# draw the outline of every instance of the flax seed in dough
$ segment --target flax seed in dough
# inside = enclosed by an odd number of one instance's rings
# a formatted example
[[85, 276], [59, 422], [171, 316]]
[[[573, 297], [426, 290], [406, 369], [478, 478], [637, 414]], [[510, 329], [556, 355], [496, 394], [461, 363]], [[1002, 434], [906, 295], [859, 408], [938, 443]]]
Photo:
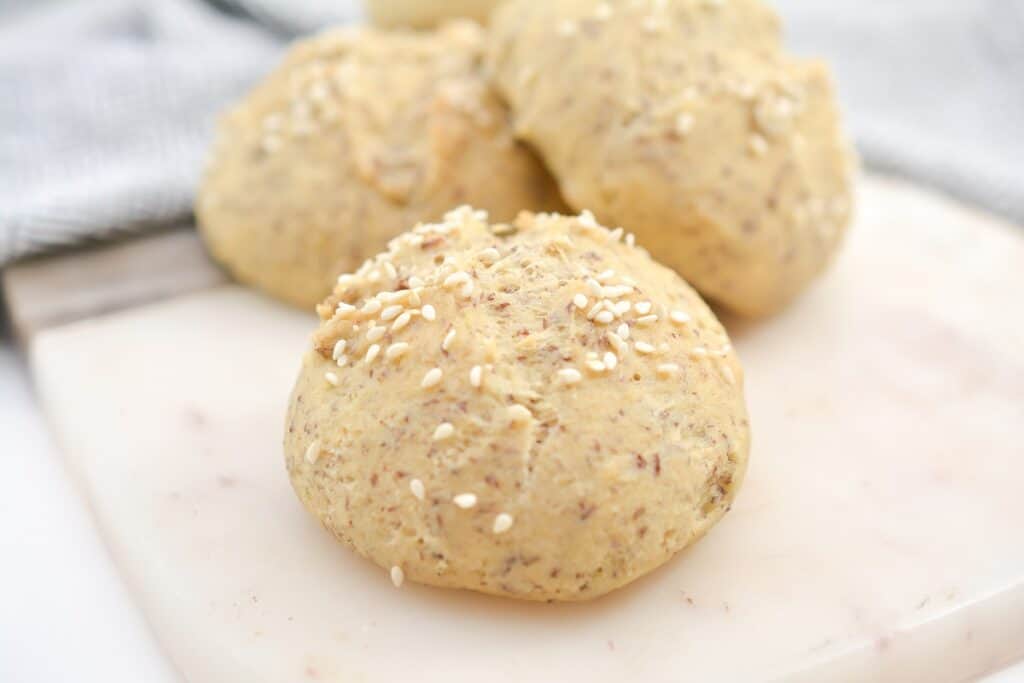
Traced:
[[201, 233], [212, 254], [238, 279], [295, 305], [311, 308], [329, 294], [338, 274], [356, 269], [362, 261], [383, 249], [388, 239], [420, 220], [437, 220], [452, 206], [471, 201], [508, 220], [524, 209], [557, 209], [562, 206], [553, 181], [535, 156], [512, 136], [507, 110], [488, 86], [481, 69], [484, 34], [476, 23], [460, 20], [428, 33], [350, 28], [335, 30], [298, 43], [275, 72], [223, 118], [196, 206]]
[[392, 578], [530, 600], [583, 600], [595, 598], [648, 573], [703, 536], [726, 512], [744, 476], [750, 444], [741, 366], [722, 327], [700, 297], [672, 271], [654, 262], [625, 231], [602, 228], [588, 212], [575, 217], [524, 213], [512, 224], [489, 222], [484, 213], [464, 207], [394, 239], [387, 250], [341, 281], [319, 310], [322, 321], [304, 360], [290, 403], [285, 440], [287, 470], [300, 500], [338, 539], [391, 573]]
[[510, 0], [494, 12], [488, 63], [515, 116], [517, 133], [539, 151], [560, 183], [565, 199], [577, 209], [590, 208], [603, 222], [627, 226], [655, 258], [675, 269], [703, 294], [745, 315], [764, 315], [781, 309], [825, 269], [841, 242], [851, 215], [855, 157], [844, 135], [828, 69], [819, 62], [791, 58], [782, 48], [778, 17], [760, 0], [674, 0], [667, 2], [612, 0]]

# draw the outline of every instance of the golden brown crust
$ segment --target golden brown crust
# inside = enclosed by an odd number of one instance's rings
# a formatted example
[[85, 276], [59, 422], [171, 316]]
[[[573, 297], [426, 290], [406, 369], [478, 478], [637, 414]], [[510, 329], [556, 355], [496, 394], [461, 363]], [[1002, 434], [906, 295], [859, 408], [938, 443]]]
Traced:
[[298, 496], [330, 531], [364, 556], [415, 581], [533, 600], [581, 600], [596, 597], [647, 573], [702, 536], [727, 510], [745, 471], [749, 442], [740, 366], [724, 330], [698, 295], [671, 271], [653, 262], [622, 230], [608, 231], [586, 214], [576, 217], [524, 213], [512, 224], [490, 224], [482, 214], [465, 208], [449, 213], [442, 224], [420, 226], [392, 241], [391, 248], [343, 279], [321, 310], [322, 324], [306, 357], [290, 403], [285, 444], [288, 471]]
[[239, 279], [299, 306], [311, 307], [329, 292], [335, 277], [382, 249], [387, 240], [416, 221], [437, 219], [453, 205], [471, 201], [509, 219], [522, 208], [555, 209], [562, 206], [554, 184], [537, 159], [511, 136], [507, 112], [481, 75], [482, 32], [476, 24], [466, 21], [449, 24], [436, 33], [386, 32], [364, 29], [339, 29], [294, 45], [281, 67], [224, 117], [196, 207], [201, 231], [212, 253]]
[[488, 62], [515, 115], [518, 134], [536, 147], [560, 181], [566, 200], [578, 209], [589, 208], [606, 222], [628, 226], [657, 259], [676, 269], [704, 294], [743, 314], [762, 315], [782, 308], [825, 268], [841, 242], [851, 214], [854, 156], [842, 132], [828, 70], [820, 63], [795, 60], [783, 53], [777, 16], [759, 0], [644, 2], [602, 2], [598, 0], [510, 1], [495, 14]]

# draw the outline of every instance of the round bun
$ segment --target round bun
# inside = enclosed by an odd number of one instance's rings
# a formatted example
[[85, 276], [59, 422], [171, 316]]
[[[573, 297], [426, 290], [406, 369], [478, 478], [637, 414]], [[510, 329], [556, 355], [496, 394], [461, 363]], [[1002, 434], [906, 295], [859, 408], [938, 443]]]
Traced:
[[778, 17], [758, 0], [681, 0], [663, 4], [569, 0], [546, 2], [511, 0], [495, 12], [488, 62], [513, 111], [518, 134], [537, 148], [560, 183], [564, 198], [575, 207], [592, 209], [601, 221], [628, 226], [658, 260], [674, 268], [705, 295], [744, 315], [764, 315], [778, 310], [794, 298], [826, 266], [839, 245], [850, 217], [855, 158], [842, 132], [828, 69], [820, 63], [793, 59], [782, 50]]
[[460, 17], [474, 19], [485, 24], [491, 12], [498, 4], [498, 0], [368, 0], [366, 4], [369, 15], [375, 24], [388, 27], [405, 26], [420, 28], [432, 27], [446, 20]]
[[606, 230], [587, 212], [578, 217], [524, 213], [512, 224], [488, 224], [485, 213], [463, 208], [449, 213], [441, 224], [422, 225], [392, 241], [390, 249], [343, 279], [319, 310], [323, 321], [306, 356], [291, 399], [285, 444], [288, 473], [302, 503], [338, 538], [400, 579], [533, 600], [583, 600], [600, 596], [649, 572], [701, 537], [727, 511], [745, 472], [750, 442], [740, 364], [721, 325], [699, 296], [673, 272], [655, 263], [622, 229]]
[[337, 274], [353, 270], [385, 247], [387, 240], [421, 220], [438, 220], [451, 206], [471, 202], [509, 220], [523, 209], [556, 209], [562, 206], [555, 185], [535, 156], [512, 137], [507, 111], [481, 76], [483, 33], [477, 24], [460, 20], [434, 33], [386, 32], [364, 29], [336, 30], [295, 45], [280, 68], [223, 118], [196, 208], [202, 235], [214, 256], [240, 280], [296, 305], [310, 308], [329, 294]]

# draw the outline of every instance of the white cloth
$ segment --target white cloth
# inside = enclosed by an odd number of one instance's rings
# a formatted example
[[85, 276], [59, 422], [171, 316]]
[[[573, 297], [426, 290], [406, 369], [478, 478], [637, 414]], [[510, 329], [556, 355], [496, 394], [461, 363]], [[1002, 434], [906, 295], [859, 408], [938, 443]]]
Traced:
[[[0, 263], [46, 249], [187, 220], [216, 113], [270, 69], [288, 37], [362, 15], [354, 0], [169, 0], [74, 0], [33, 10], [24, 8], [0, 27]], [[820, 55], [833, 62], [848, 121], [868, 167], [910, 177], [1024, 223], [1024, 174], [1017, 171], [1024, 143], [1024, 0], [903, 0], [887, 3], [852, 0], [777, 0], [796, 52]]]

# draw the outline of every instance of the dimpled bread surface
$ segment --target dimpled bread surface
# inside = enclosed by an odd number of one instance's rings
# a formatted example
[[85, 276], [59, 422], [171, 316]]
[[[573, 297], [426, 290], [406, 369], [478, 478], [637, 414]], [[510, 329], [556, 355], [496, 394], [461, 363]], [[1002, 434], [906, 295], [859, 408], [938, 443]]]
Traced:
[[299, 498], [332, 534], [391, 573], [391, 578], [531, 600], [583, 600], [595, 598], [648, 573], [703, 536], [727, 512], [746, 469], [750, 441], [741, 367], [725, 331], [697, 293], [672, 271], [654, 262], [629, 234], [601, 227], [587, 211], [577, 217], [523, 213], [512, 223], [489, 223], [485, 213], [464, 207], [448, 213], [442, 223], [421, 225], [393, 240], [386, 251], [340, 279], [334, 293], [318, 308], [322, 321], [304, 361], [290, 401], [285, 440], [287, 470]]
[[236, 278], [295, 305], [311, 308], [329, 294], [338, 274], [356, 269], [363, 260], [383, 249], [389, 239], [420, 220], [437, 220], [454, 205], [471, 202], [507, 220], [523, 209], [556, 210], [562, 206], [555, 185], [535, 156], [512, 136], [507, 111], [481, 75], [483, 33], [476, 23], [458, 20], [430, 33], [352, 28], [335, 30], [296, 44], [276, 71], [222, 118], [196, 206], [201, 233], [211, 252]]
[[494, 13], [488, 61], [497, 85], [513, 109], [517, 134], [535, 146], [558, 179], [567, 202], [578, 209], [589, 208], [605, 223], [626, 225], [657, 260], [677, 270], [702, 293], [739, 313], [756, 316], [773, 313], [786, 305], [825, 269], [839, 246], [851, 215], [856, 159], [842, 131], [829, 71], [822, 63], [791, 58], [782, 49], [778, 17], [759, 0], [550, 0], [509, 0]]

